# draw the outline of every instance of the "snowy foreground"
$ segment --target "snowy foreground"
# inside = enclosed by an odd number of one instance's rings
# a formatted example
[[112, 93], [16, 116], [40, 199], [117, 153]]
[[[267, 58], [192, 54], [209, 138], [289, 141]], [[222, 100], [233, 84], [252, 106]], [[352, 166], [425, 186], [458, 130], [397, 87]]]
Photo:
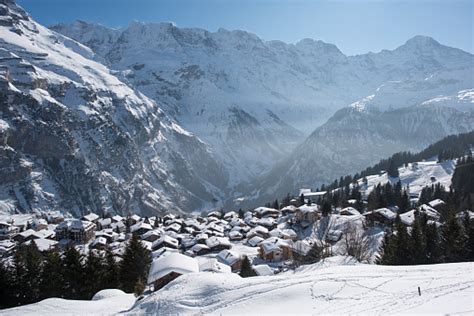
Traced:
[[[392, 313], [397, 314], [429, 313], [434, 314], [472, 314], [474, 310], [474, 263], [465, 263], [396, 267], [354, 264], [346, 258], [336, 257], [315, 265], [301, 267], [295, 272], [287, 272], [276, 276], [256, 277], [244, 279], [235, 274], [194, 273], [180, 277], [161, 290], [146, 297], [134, 305], [133, 296], [116, 290], [104, 294], [103, 298], [91, 301], [72, 301], [60, 299], [48, 299], [36, 304], [5, 310], [1, 314], [9, 315], [74, 313], [75, 314], [112, 314], [120, 312], [134, 314], [157, 313], [161, 315], [176, 314], [289, 314], [301, 313], [312, 314], [318, 313], [345, 314], [349, 313], [380, 314]], [[421, 296], [418, 295], [418, 285], [421, 289]]]

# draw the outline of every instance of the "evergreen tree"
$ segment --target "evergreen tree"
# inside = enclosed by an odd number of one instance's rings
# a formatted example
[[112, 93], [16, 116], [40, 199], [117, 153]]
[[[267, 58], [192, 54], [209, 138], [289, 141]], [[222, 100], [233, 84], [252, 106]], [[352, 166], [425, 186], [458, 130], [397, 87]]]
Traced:
[[14, 297], [10, 294], [12, 294], [12, 290], [14, 285], [11, 276], [11, 272], [8, 266], [0, 259], [0, 309], [15, 306]]
[[119, 269], [118, 265], [115, 260], [113, 253], [109, 250], [107, 250], [105, 257], [103, 277], [103, 287], [106, 289], [110, 289], [119, 288], [118, 278], [119, 276]]
[[399, 265], [405, 265], [410, 263], [410, 251], [408, 246], [409, 242], [409, 236], [407, 230], [405, 226], [401, 221], [399, 214], [398, 213], [395, 222], [396, 235], [394, 239], [394, 256], [395, 262], [392, 264]]
[[467, 241], [466, 237], [461, 226], [458, 222], [453, 212], [452, 211], [447, 221], [444, 225], [442, 231], [441, 245], [443, 256], [445, 262], [462, 262], [465, 256], [465, 252]]
[[383, 239], [379, 250], [379, 254], [376, 259], [376, 263], [378, 264], [385, 265], [390, 265], [394, 264], [395, 260], [394, 255], [394, 249], [393, 234], [389, 232], [385, 233], [385, 234]]
[[410, 236], [409, 245], [409, 264], [421, 264], [426, 263], [427, 259], [426, 248], [426, 244], [425, 237], [422, 230], [419, 216], [416, 216], [412, 228]]
[[52, 249], [47, 251], [44, 255], [44, 259], [43, 268], [41, 274], [41, 282], [39, 286], [41, 295], [41, 299], [53, 297], [57, 297], [59, 298], [63, 297], [63, 288], [64, 282], [63, 277], [62, 262], [60, 254], [57, 250]]
[[84, 282], [84, 267], [82, 261], [83, 257], [76, 249], [73, 245], [68, 245], [64, 253], [62, 263], [63, 279], [64, 277], [63, 294], [64, 298], [71, 299], [86, 299]]
[[91, 299], [99, 291], [104, 288], [105, 271], [104, 267], [105, 267], [102, 257], [95, 254], [93, 250], [90, 250], [88, 254], [86, 262], [84, 268], [84, 277], [83, 281], [84, 285], [84, 295], [86, 299]]
[[150, 252], [144, 247], [138, 238], [138, 236], [133, 236], [127, 245], [121, 262], [119, 266], [119, 279], [122, 290], [128, 293], [133, 293], [137, 282], [139, 279], [146, 280], [151, 260]]
[[18, 248], [14, 255], [13, 262], [13, 282], [14, 286], [13, 290], [14, 294], [14, 299], [18, 305], [21, 305], [33, 303], [40, 299], [40, 294], [39, 289], [42, 260], [41, 255], [35, 243], [32, 242], [28, 245], [23, 245]]
[[322, 207], [322, 216], [325, 217], [329, 216], [331, 212], [331, 209], [332, 211], [331, 205], [328, 201], [324, 201]]
[[427, 263], [434, 264], [432, 263], [437, 263], [441, 262], [440, 237], [438, 233], [438, 229], [435, 223], [426, 225], [426, 231], [425, 229], [426, 251]]
[[246, 255], [243, 260], [241, 269], [239, 275], [244, 278], [248, 277], [252, 277], [257, 275], [255, 271], [253, 269], [249, 260], [247, 256]]

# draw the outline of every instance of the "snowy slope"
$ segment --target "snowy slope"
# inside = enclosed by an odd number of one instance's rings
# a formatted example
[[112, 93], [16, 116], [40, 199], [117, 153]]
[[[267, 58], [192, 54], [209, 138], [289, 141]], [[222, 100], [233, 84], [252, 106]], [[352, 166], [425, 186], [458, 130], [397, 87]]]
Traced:
[[447, 189], [450, 188], [452, 176], [455, 168], [455, 160], [449, 160], [439, 163], [435, 160], [410, 163], [406, 166], [399, 167], [399, 177], [389, 177], [387, 173], [376, 175], [366, 176], [367, 184], [365, 185], [362, 178], [357, 180], [363, 194], [367, 195], [372, 191], [373, 187], [379, 184], [383, 185], [389, 182], [395, 185], [399, 180], [404, 188], [409, 187], [409, 193], [413, 195], [419, 195], [424, 187], [439, 183]]
[[0, 173], [2, 180], [0, 187], [0, 205], [4, 210], [25, 212], [55, 210], [81, 214], [89, 211], [150, 214], [166, 210], [191, 211], [211, 205], [221, 198], [227, 185], [227, 175], [206, 144], [184, 129], [166, 115], [154, 101], [128, 86], [111, 73], [107, 67], [93, 60], [96, 56], [90, 49], [34, 22], [26, 12], [9, 0], [0, 0], [0, 111], [1, 115], [0, 144]]
[[[154, 295], [143, 299], [131, 312], [148, 313], [159, 312], [165, 314], [183, 313], [220, 315], [225, 314], [293, 314], [297, 313], [314, 314], [346, 314], [350, 313], [375, 314], [401, 314], [436, 313], [442, 314], [453, 313], [470, 314], [473, 310], [474, 264], [470, 263], [423, 266], [394, 267], [362, 265], [351, 265], [311, 267], [295, 273], [289, 272], [282, 275], [242, 279], [237, 276], [230, 276], [223, 274], [192, 274], [181, 277]], [[422, 295], [418, 296], [417, 286], [421, 287]]]
[[[133, 305], [132, 299], [125, 295], [118, 296], [97, 301], [72, 301], [57, 299], [49, 299], [38, 303], [1, 311], [0, 314], [11, 315], [41, 315], [62, 313], [93, 314], [111, 314], [120, 312], [137, 315], [157, 313], [161, 315], [192, 314], [220, 315], [235, 314], [259, 315], [266, 314], [395, 314], [455, 314], [468, 315], [473, 313], [474, 263], [463, 263], [411, 266], [386, 266], [355, 264], [353, 260], [342, 257], [334, 257], [314, 265], [300, 267], [296, 272], [291, 271], [275, 276], [269, 276], [242, 278], [236, 274], [216, 273], [195, 273], [181, 276], [157, 292], [146, 297]], [[418, 286], [421, 290], [421, 296], [418, 295]]]
[[90, 301], [78, 300], [70, 300], [55, 298], [46, 299], [40, 302], [11, 309], [4, 310], [0, 310], [0, 315], [49, 315], [53, 314], [70, 315], [113, 315], [129, 309], [135, 303], [136, 299], [133, 294], [127, 294], [119, 290], [104, 290], [97, 293], [100, 294], [97, 298]]
[[287, 44], [280, 41], [264, 41], [249, 32], [219, 29], [216, 33], [194, 28], [180, 28], [170, 23], [133, 23], [121, 30], [107, 29], [100, 25], [77, 22], [52, 26], [53, 29], [89, 46], [128, 82], [146, 95], [162, 103], [166, 112], [172, 115], [185, 127], [209, 143], [229, 171], [232, 184], [237, 184], [266, 172], [307, 136], [339, 109], [372, 95], [374, 106], [381, 110], [412, 106], [433, 98], [453, 95], [459, 91], [474, 88], [474, 55], [445, 46], [428, 37], [416, 36], [395, 50], [346, 57], [334, 45], [306, 38], [295, 44]]

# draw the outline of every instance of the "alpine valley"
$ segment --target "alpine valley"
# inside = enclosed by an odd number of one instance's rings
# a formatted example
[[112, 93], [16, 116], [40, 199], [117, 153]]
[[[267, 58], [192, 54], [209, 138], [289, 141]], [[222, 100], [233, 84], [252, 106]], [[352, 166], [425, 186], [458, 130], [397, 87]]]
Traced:
[[396, 49], [347, 57], [334, 45], [316, 40], [304, 39], [295, 44], [263, 40], [251, 33], [221, 29], [215, 32], [193, 28], [180, 28], [170, 23], [132, 23], [125, 28], [115, 29], [81, 21], [44, 28], [11, 0], [0, 1], [0, 210], [5, 213], [62, 210], [78, 215], [90, 212], [135, 213], [149, 215], [171, 211], [190, 212], [219, 207], [250, 207], [297, 190], [301, 187], [317, 187], [340, 176], [358, 171], [396, 152], [408, 150], [417, 151], [447, 135], [467, 132], [474, 129], [474, 55], [439, 43], [430, 37], [415, 36]]

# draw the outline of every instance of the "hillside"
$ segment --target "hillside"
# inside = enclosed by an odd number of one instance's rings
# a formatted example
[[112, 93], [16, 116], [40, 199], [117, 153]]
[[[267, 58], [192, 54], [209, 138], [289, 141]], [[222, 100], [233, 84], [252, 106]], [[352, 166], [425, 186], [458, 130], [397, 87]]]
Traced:
[[[301, 267], [295, 272], [290, 271], [277, 276], [256, 277], [244, 279], [234, 274], [195, 273], [180, 277], [161, 290], [144, 298], [133, 305], [124, 294], [115, 298], [88, 302], [48, 299], [38, 303], [2, 311], [9, 315], [25, 315], [43, 313], [51, 314], [64, 312], [113, 314], [122, 312], [126, 314], [132, 313], [138, 315], [158, 312], [163, 315], [176, 314], [230, 314], [234, 313], [265, 314], [319, 313], [336, 314], [357, 313], [380, 314], [416, 314], [425, 313], [466, 315], [472, 312], [473, 301], [472, 292], [474, 285], [474, 263], [443, 264], [424, 266], [415, 266], [393, 267], [355, 264], [342, 257], [327, 259], [324, 263]], [[421, 296], [418, 295], [418, 286], [421, 290]]]
[[167, 209], [182, 212], [212, 206], [226, 186], [228, 177], [222, 165], [216, 161], [208, 146], [180, 126], [162, 111], [158, 104], [119, 80], [106, 66], [93, 61], [95, 54], [88, 48], [70, 39], [41, 26], [11, 0], [0, 0], [0, 172], [0, 212], [42, 212], [58, 210], [78, 216], [89, 212], [125, 214], [132, 211], [143, 214], [155, 214]]

